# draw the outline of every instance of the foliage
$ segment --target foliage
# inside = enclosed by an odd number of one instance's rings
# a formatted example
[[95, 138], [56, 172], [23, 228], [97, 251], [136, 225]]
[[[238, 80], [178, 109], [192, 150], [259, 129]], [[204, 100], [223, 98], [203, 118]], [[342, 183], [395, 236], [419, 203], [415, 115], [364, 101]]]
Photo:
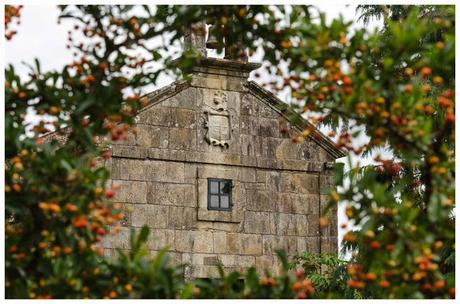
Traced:
[[[439, 6], [427, 17], [415, 6], [406, 7], [403, 18], [385, 20], [385, 33], [370, 32], [366, 29], [351, 30], [352, 23], [338, 18], [327, 24], [324, 13], [315, 18], [315, 9], [307, 6], [159, 6], [155, 8], [126, 6], [79, 6], [62, 6], [62, 17], [75, 22], [74, 30], [86, 38], [80, 42], [70, 34], [68, 47], [74, 51], [76, 60], [59, 71], [42, 71], [39, 62], [35, 62], [28, 79], [21, 79], [11, 65], [5, 70], [6, 248], [6, 297], [97, 297], [122, 295], [121, 285], [110, 285], [105, 278], [113, 277], [112, 271], [129, 274], [127, 264], [135, 268], [132, 285], [142, 289], [136, 296], [173, 296], [179, 290], [171, 286], [176, 279], [175, 270], [163, 267], [166, 259], [162, 254], [144, 272], [142, 259], [129, 258], [130, 263], [112, 264], [98, 256], [102, 254], [96, 243], [104, 236], [117, 231], [116, 223], [122, 216], [110, 199], [116, 189], [105, 188], [110, 173], [96, 164], [95, 157], [110, 158], [97, 144], [104, 137], [115, 141], [125, 139], [132, 131], [133, 116], [143, 103], [139, 95], [144, 87], [155, 82], [162, 71], [154, 64], [163, 63], [169, 70], [178, 66], [185, 75], [200, 56], [196, 50], [187, 50], [175, 62], [164, 50], [172, 44], [178, 44], [184, 29], [199, 21], [213, 23], [220, 50], [227, 44], [227, 51], [234, 57], [245, 57], [244, 49], [232, 47], [241, 43], [248, 47], [250, 55], [259, 49], [263, 54], [266, 71], [274, 80], [266, 84], [274, 91], [287, 90], [291, 91], [293, 108], [316, 124], [326, 125], [334, 130], [329, 135], [337, 141], [337, 146], [358, 156], [377, 152], [383, 147], [392, 151], [393, 160], [376, 155], [374, 167], [354, 166], [349, 173], [349, 182], [345, 184], [341, 170], [337, 171], [336, 184], [344, 189], [341, 193], [331, 192], [329, 207], [340, 201], [346, 204], [346, 215], [356, 228], [345, 235], [344, 247], [354, 251], [353, 260], [347, 267], [348, 286], [374, 298], [454, 298], [454, 203], [455, 48], [454, 27], [455, 15], [453, 6]], [[268, 296], [281, 297], [295, 295], [282, 283], [269, 294], [247, 285], [249, 297]], [[26, 112], [32, 110], [41, 115], [42, 121], [34, 127], [25, 125]], [[211, 298], [210, 287], [220, 286], [217, 280], [202, 285], [204, 293]], [[300, 142], [313, 134], [310, 128], [292, 140]], [[148, 43], [157, 37], [170, 42], [158, 47]], [[370, 139], [360, 146], [353, 140], [363, 133]], [[52, 129], [58, 130], [49, 142], [40, 136]], [[222, 278], [232, 286], [236, 285], [234, 276]], [[160, 269], [166, 276], [160, 279], [151, 273]], [[228, 287], [231, 295], [241, 296], [236, 287]], [[63, 146], [55, 139], [67, 135], [67, 143]], [[157, 291], [149, 284], [164, 282]]]
[[290, 263], [290, 268], [293, 269], [300, 268], [303, 273], [305, 273], [305, 277], [310, 280], [315, 288], [314, 298], [343, 298], [360, 299], [364, 297], [360, 292], [347, 286], [347, 281], [349, 280], [349, 276], [347, 272], [347, 261], [338, 258], [337, 254], [331, 253], [322, 253], [302, 252], [295, 255], [293, 259]]

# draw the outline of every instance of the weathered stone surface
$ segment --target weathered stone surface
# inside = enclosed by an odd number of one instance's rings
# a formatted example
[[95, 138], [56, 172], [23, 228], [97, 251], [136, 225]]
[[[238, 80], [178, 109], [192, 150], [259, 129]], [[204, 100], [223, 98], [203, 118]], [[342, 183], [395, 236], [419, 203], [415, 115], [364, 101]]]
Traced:
[[196, 144], [196, 138], [195, 131], [192, 129], [178, 128], [171, 128], [169, 131], [169, 143], [168, 147], [171, 149], [178, 150], [193, 150]]
[[281, 173], [281, 182], [280, 186], [282, 192], [286, 192], [306, 194], [313, 194], [317, 193], [318, 189], [318, 175], [309, 175], [297, 173]]
[[186, 184], [155, 183], [148, 183], [147, 203], [152, 204], [169, 205], [189, 207], [196, 207], [196, 190], [194, 185]]
[[135, 227], [141, 227], [145, 225], [156, 228], [168, 228], [169, 212], [169, 206], [159, 205], [142, 204], [137, 206], [133, 208], [132, 217], [132, 225]]
[[318, 236], [314, 237], [298, 237], [297, 240], [297, 247], [299, 252], [319, 252], [319, 249], [320, 241]]
[[138, 123], [151, 125], [158, 126], [170, 127], [172, 125], [171, 114], [171, 108], [160, 106], [162, 105], [157, 105], [150, 108], [149, 109], [138, 114]]
[[284, 250], [287, 254], [293, 255], [298, 252], [297, 244], [298, 242], [298, 238], [294, 236], [283, 236], [267, 235], [263, 235], [263, 254], [265, 255], [276, 254], [276, 249], [280, 249]]
[[184, 167], [184, 163], [178, 162], [153, 161], [152, 161], [148, 161], [143, 168], [145, 171], [145, 178], [151, 181], [165, 182], [178, 183], [184, 183], [184, 176], [185, 172]]
[[170, 206], [169, 212], [169, 216], [168, 227], [176, 229], [193, 229], [196, 225], [197, 217], [197, 213], [195, 208]]
[[134, 181], [118, 180], [113, 180], [113, 184], [119, 184], [120, 188], [115, 194], [114, 200], [119, 202], [142, 203], [147, 203], [147, 182]]
[[244, 221], [244, 231], [248, 233], [275, 234], [274, 226], [270, 224], [273, 222], [273, 214], [266, 212], [258, 212], [246, 211]]
[[136, 144], [143, 147], [163, 148], [167, 148], [168, 146], [169, 129], [166, 127], [161, 127], [153, 126], [145, 124], [138, 124], [137, 126], [139, 131], [137, 137]]
[[167, 247], [172, 250], [176, 249], [175, 248], [174, 238], [175, 234], [174, 235], [174, 230], [166, 229], [151, 229], [151, 231], [146, 243], [147, 248], [151, 250], [158, 250]]
[[277, 198], [277, 193], [273, 192], [258, 190], [247, 190], [246, 210], [253, 211], [264, 211], [273, 212], [276, 210]]
[[177, 251], [182, 252], [190, 252], [213, 253], [213, 236], [211, 232], [194, 230], [175, 230], [175, 247]]
[[280, 200], [278, 206], [277, 211], [284, 213], [310, 214], [317, 214], [319, 209], [319, 200], [318, 195], [312, 194], [305, 194], [307, 195], [288, 193], [282, 193], [280, 196]]
[[216, 253], [227, 253], [231, 254], [252, 255], [262, 255], [262, 235], [251, 234], [233, 233], [215, 232], [213, 237], [215, 246], [214, 248]]

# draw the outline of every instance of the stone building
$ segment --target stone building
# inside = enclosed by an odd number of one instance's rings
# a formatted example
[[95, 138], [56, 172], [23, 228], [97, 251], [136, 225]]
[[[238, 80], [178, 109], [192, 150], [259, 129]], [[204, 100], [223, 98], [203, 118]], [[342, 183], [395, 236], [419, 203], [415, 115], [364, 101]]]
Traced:
[[[122, 203], [125, 216], [122, 233], [104, 238], [102, 245], [109, 256], [118, 248], [129, 250], [129, 229], [148, 225], [152, 231], [147, 245], [152, 254], [167, 245], [174, 262], [187, 263], [186, 274], [188, 278], [213, 276], [217, 274], [216, 263], [221, 263], [226, 270], [243, 270], [251, 266], [276, 272], [278, 267], [275, 249], [282, 248], [291, 256], [300, 251], [323, 252], [337, 252], [337, 221], [335, 216], [328, 227], [319, 229], [320, 211], [325, 205], [332, 175], [331, 166], [343, 153], [326, 137], [317, 131], [301, 144], [292, 143], [291, 137], [311, 125], [303, 119], [294, 120], [283, 102], [253, 81], [248, 81], [249, 73], [261, 65], [230, 58], [224, 59], [204, 57], [194, 69], [190, 81], [177, 81], [146, 96], [148, 103], [137, 115], [138, 134], [125, 142], [117, 142], [111, 146], [113, 157], [105, 164], [112, 172], [112, 182], [121, 185], [114, 200]], [[205, 54], [204, 37], [189, 35], [186, 40]]]

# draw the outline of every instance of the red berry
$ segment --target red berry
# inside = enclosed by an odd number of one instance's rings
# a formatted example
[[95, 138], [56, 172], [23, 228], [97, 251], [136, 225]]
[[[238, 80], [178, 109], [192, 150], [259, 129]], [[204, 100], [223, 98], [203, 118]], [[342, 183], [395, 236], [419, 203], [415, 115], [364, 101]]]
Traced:
[[446, 122], [449, 123], [454, 123], [455, 121], [455, 115], [453, 114], [447, 114], [445, 118]]
[[107, 198], [113, 198], [115, 194], [115, 193], [112, 189], [108, 189], [105, 194]]
[[297, 296], [298, 299], [306, 299], [306, 295], [303, 291], [302, 293], [298, 293]]

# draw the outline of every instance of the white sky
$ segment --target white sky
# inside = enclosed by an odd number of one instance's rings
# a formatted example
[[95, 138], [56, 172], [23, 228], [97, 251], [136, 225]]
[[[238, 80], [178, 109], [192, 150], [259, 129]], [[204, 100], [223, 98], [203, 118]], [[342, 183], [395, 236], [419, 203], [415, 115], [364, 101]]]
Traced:
[[[59, 11], [57, 7], [52, 5], [33, 5], [29, 4], [24, 6], [22, 11], [21, 22], [19, 26], [14, 25], [18, 32], [12, 41], [5, 43], [5, 58], [6, 65], [13, 64], [17, 72], [22, 76], [27, 76], [28, 72], [28, 68], [21, 63], [22, 61], [32, 64], [37, 57], [40, 61], [42, 70], [61, 69], [64, 65], [73, 61], [72, 51], [66, 48], [67, 32], [72, 26], [70, 22], [64, 22], [60, 25], [56, 24]], [[322, 11], [325, 12], [328, 22], [342, 14], [345, 20], [356, 20], [356, 5], [348, 5], [335, 3], [314, 4]], [[166, 77], [160, 77], [155, 87], [158, 88], [171, 83], [174, 79]], [[339, 225], [347, 221], [344, 212], [344, 206], [339, 206]], [[380, 27], [382, 22], [372, 22], [366, 27], [371, 28]], [[339, 229], [339, 242], [340, 242], [346, 230]], [[359, 160], [364, 163], [369, 163], [371, 158]], [[362, 23], [356, 23], [354, 27], [362, 27]]]

